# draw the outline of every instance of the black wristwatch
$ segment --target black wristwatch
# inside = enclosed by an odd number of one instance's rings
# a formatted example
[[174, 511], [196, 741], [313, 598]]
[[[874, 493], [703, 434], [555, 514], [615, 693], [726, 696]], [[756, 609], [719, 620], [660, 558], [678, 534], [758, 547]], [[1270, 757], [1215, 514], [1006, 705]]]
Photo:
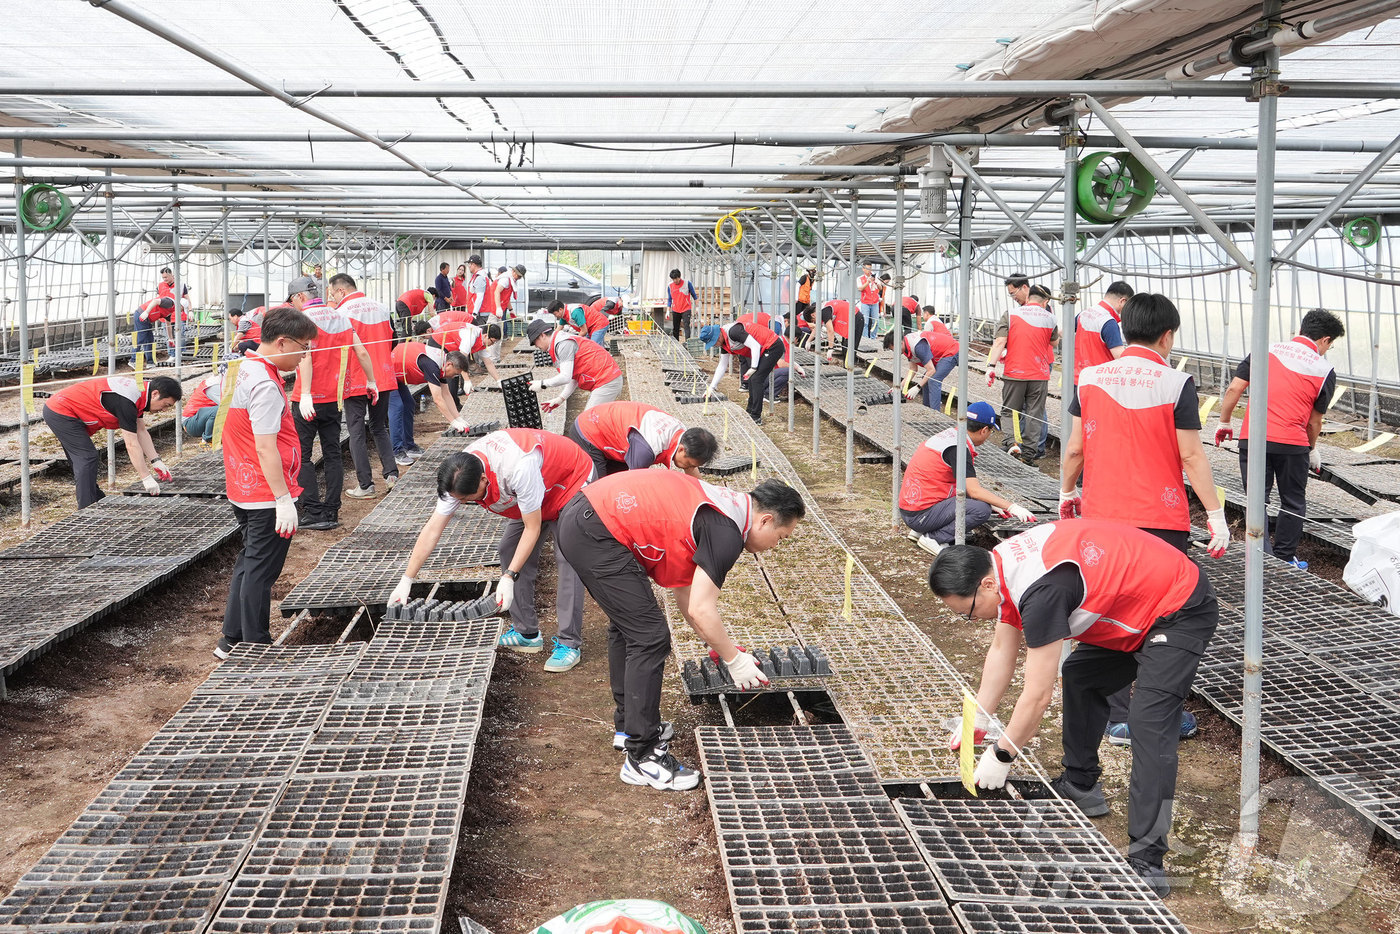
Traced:
[[520, 575], [519, 571], [506, 569], [502, 572], [504, 577], [507, 577], [513, 581], [518, 581]]
[[998, 743], [994, 747], [997, 760], [1002, 763], [1010, 763], [1014, 761], [1017, 755], [1015, 752], [1003, 749]]

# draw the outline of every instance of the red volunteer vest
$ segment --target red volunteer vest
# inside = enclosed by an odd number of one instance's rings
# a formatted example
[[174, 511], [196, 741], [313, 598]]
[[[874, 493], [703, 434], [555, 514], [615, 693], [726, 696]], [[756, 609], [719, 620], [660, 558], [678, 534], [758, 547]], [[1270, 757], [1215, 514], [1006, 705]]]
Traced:
[[[304, 307], [303, 313], [317, 325], [318, 332], [315, 341], [315, 347], [310, 353], [312, 372], [310, 389], [312, 401], [316, 403], [336, 402], [339, 398], [342, 366], [342, 348], [352, 348], [355, 333], [349, 321], [336, 311], [323, 304], [318, 303]], [[344, 374], [344, 394], [346, 398], [366, 394], [366, 379], [352, 349], [345, 354]], [[300, 402], [305, 389], [299, 370], [291, 396], [292, 401]]]
[[254, 310], [245, 313], [242, 320], [249, 322], [249, 326], [244, 330], [239, 332], [238, 339], [243, 340], [261, 341], [261, 326], [265, 313], [265, 306], [260, 306]]
[[1074, 385], [1079, 385], [1082, 371], [1088, 367], [1110, 362], [1114, 359], [1101, 334], [1102, 328], [1110, 321], [1119, 320], [1111, 307], [1101, 302], [1094, 307], [1083, 311], [1076, 316]]
[[[954, 448], [957, 442], [957, 426], [952, 426], [930, 437], [921, 445], [909, 461], [900, 489], [899, 509], [912, 512], [921, 511], [954, 495], [956, 491], [956, 471], [945, 462], [944, 456], [947, 451]], [[977, 455], [975, 447], [968, 440], [968, 463], [971, 464]]]
[[443, 328], [431, 331], [431, 336], [445, 352], [460, 351], [467, 354], [477, 353], [484, 348], [484, 335], [481, 329], [468, 321], [453, 323]]
[[[161, 296], [144, 305], [142, 310], [147, 322], [154, 323], [160, 321], [174, 319], [174, 308], [165, 308], [160, 306]], [[188, 320], [188, 315], [182, 312], [182, 320]]]
[[671, 415], [653, 406], [638, 402], [621, 401], [602, 404], [585, 411], [576, 419], [576, 427], [582, 437], [614, 461], [623, 462], [629, 448], [629, 431], [636, 431], [656, 453], [653, 464], [669, 468], [685, 426]]
[[926, 342], [928, 346], [934, 362], [950, 357], [957, 357], [960, 348], [958, 341], [945, 331], [940, 332], [929, 330], [904, 335], [903, 344], [904, 355], [912, 361], [916, 359], [915, 351], [919, 343]]
[[454, 326], [459, 327], [463, 324], [472, 323], [472, 316], [465, 312], [448, 310], [435, 314], [428, 319], [429, 328], [434, 331], [450, 328]]
[[273, 364], [253, 351], [248, 351], [239, 370], [233, 396], [227, 412], [222, 437], [222, 445], [226, 476], [226, 496], [231, 502], [247, 504], [269, 503], [275, 501], [275, 496], [264, 478], [258, 457], [247, 406], [254, 384], [269, 381], [275, 386], [283, 401], [281, 422], [277, 436], [277, 445], [287, 490], [294, 499], [303, 491], [297, 482], [301, 461], [301, 446], [281, 375]]
[[[1315, 342], [1305, 337], [1297, 336], [1290, 340], [1273, 344], [1270, 348], [1268, 364], [1267, 441], [1293, 445], [1308, 445], [1307, 427], [1316, 400], [1333, 368], [1317, 350]], [[1247, 404], [1240, 438], [1248, 439], [1249, 408]]]
[[411, 387], [421, 386], [428, 382], [419, 365], [420, 356], [427, 356], [441, 367], [444, 357], [444, 351], [431, 347], [419, 342], [407, 342], [394, 347], [391, 355], [394, 368], [396, 381]]
[[1200, 570], [1191, 560], [1161, 539], [1119, 522], [1077, 519], [1041, 524], [998, 545], [992, 552], [1001, 592], [998, 621], [1023, 629], [1018, 603], [1030, 586], [1059, 564], [1074, 564], [1083, 579], [1085, 595], [1079, 607], [1069, 614], [1071, 637], [1086, 644], [1129, 653], [1142, 645], [1155, 621], [1180, 609], [1197, 586]]
[[557, 364], [557, 347], [561, 341], [573, 341], [575, 348], [573, 378], [581, 389], [590, 390], [621, 377], [621, 371], [616, 362], [608, 352], [590, 340], [580, 339], [578, 335], [571, 334], [556, 330], [550, 342], [549, 351], [552, 360]]
[[585, 320], [585, 328], [590, 335], [599, 330], [604, 330], [609, 326], [610, 318], [606, 313], [591, 306], [582, 306]]
[[828, 301], [823, 310], [830, 309], [832, 316], [832, 323], [836, 334], [844, 339], [849, 339], [851, 312], [849, 303], [844, 299]]
[[[365, 348], [371, 360], [377, 389], [387, 392], [394, 384], [396, 377], [392, 356], [392, 349], [394, 336], [392, 319], [388, 309], [357, 291], [346, 297], [336, 310], [347, 320]], [[358, 359], [352, 351], [349, 364], [359, 376], [359, 385], [364, 386], [366, 382]]]
[[223, 373], [214, 373], [200, 381], [195, 390], [187, 401], [182, 411], [182, 417], [188, 417], [193, 415], [200, 409], [212, 406], [217, 406], [221, 400], [223, 377]]
[[736, 321], [740, 323], [752, 323], [769, 330], [772, 330], [772, 318], [768, 313], [759, 311], [747, 313], [736, 318]]
[[879, 280], [875, 277], [862, 275], [857, 282], [860, 290], [860, 303], [865, 304], [879, 304], [881, 300], [881, 289]]
[[1004, 374], [1006, 379], [1033, 380], [1048, 380], [1053, 362], [1053, 343], [1051, 337], [1056, 326], [1054, 315], [1043, 306], [1029, 303], [1010, 311], [1009, 328], [1004, 365]]
[[692, 309], [692, 301], [687, 287], [688, 283], [683, 279], [670, 282], [668, 286], [671, 302], [671, 310], [673, 314], [682, 314]]
[[483, 462], [487, 488], [485, 496], [478, 504], [489, 511], [513, 519], [521, 519], [516, 496], [503, 492], [498, 477], [511, 473], [519, 459], [540, 448], [542, 452], [542, 476], [546, 490], [541, 507], [542, 521], [555, 521], [562, 509], [587, 483], [593, 472], [592, 460], [582, 448], [571, 440], [553, 433], [534, 429], [513, 428], [489, 434], [465, 449]]
[[908, 311], [912, 315], [918, 315], [921, 309], [918, 302], [912, 297], [907, 296], [903, 298], [901, 303], [904, 309]]
[[[754, 338], [760, 346], [761, 351], [765, 351], [779, 340], [778, 335], [768, 326], [755, 323], [749, 315], [740, 318], [735, 322], [743, 326], [747, 335]], [[728, 332], [733, 325], [729, 325], [722, 328], [720, 333], [722, 350], [726, 353], [747, 358], [752, 354], [745, 343], [733, 344]], [[756, 364], [757, 360], [751, 360], [750, 364]]]
[[117, 419], [101, 403], [101, 396], [107, 392], [115, 393], [132, 401], [135, 405], [138, 417], [144, 414], [149, 404], [149, 391], [141, 389], [133, 378], [122, 376], [89, 379], [66, 387], [49, 398], [45, 405], [53, 412], [81, 420], [90, 436], [102, 429], [119, 430]]
[[662, 587], [675, 588], [691, 585], [697, 565], [694, 560], [697, 543], [694, 537], [693, 522], [698, 509], [709, 506], [733, 521], [746, 538], [753, 520], [748, 494], [707, 484], [681, 472], [645, 470], [617, 473], [584, 487], [584, 494], [603, 523], [618, 541], [629, 548], [649, 577]]
[[451, 307], [465, 307], [468, 305], [469, 297], [466, 285], [466, 280], [462, 277], [454, 277], [451, 296]]
[[1081, 373], [1079, 395], [1084, 442], [1083, 518], [1113, 520], [1140, 528], [1189, 530], [1190, 519], [1173, 411], [1189, 376], [1168, 366], [1152, 349], [1130, 345], [1119, 359], [1088, 368]]
[[496, 303], [494, 296], [495, 290], [497, 283], [493, 282], [488, 282], [488, 290], [492, 295], [491, 302], [493, 306], [497, 308], [498, 314], [510, 308], [513, 302], [514, 288], [514, 281], [507, 272], [505, 282], [505, 289], [502, 291], [500, 303]]
[[407, 306], [411, 314], [416, 316], [426, 308], [429, 301], [429, 297], [424, 289], [416, 289], [407, 291], [398, 297], [398, 301]]

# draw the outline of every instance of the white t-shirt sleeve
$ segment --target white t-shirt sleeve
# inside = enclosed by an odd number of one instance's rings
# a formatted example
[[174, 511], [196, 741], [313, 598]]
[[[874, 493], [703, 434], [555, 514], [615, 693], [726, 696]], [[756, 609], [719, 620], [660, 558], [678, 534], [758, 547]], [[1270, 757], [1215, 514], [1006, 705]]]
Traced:
[[247, 408], [253, 435], [275, 435], [280, 432], [285, 406], [283, 395], [270, 379], [257, 381], [250, 389]]
[[450, 495], [445, 495], [438, 498], [434, 512], [439, 515], [450, 516], [454, 514], [462, 503]]
[[546, 490], [542, 473], [543, 455], [541, 450], [536, 449], [520, 459], [515, 468], [503, 481], [516, 496], [517, 505], [522, 515], [540, 510]]

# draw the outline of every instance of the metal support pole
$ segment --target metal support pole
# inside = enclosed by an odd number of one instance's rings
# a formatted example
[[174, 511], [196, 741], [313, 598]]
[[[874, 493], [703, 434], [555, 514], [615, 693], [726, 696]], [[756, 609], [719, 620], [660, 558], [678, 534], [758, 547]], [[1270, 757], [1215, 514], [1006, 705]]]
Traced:
[[970, 291], [971, 263], [973, 244], [971, 238], [971, 200], [973, 181], [968, 177], [963, 177], [959, 200], [959, 247], [958, 300], [959, 353], [958, 362], [956, 467], [955, 544], [966, 544], [966, 526], [967, 432], [966, 425], [967, 397], [969, 389], [968, 370], [971, 325], [970, 314]]
[[[1077, 325], [1077, 304], [1080, 286], [1077, 281], [1077, 214], [1074, 199], [1067, 196], [1064, 200], [1063, 225], [1063, 266], [1061, 344], [1061, 407], [1060, 432], [1061, 490], [1065, 479], [1065, 455], [1072, 419], [1070, 408], [1075, 392], [1075, 345]], [[1078, 168], [1078, 141], [1079, 129], [1076, 121], [1072, 120], [1062, 131], [1062, 136], [1066, 141], [1064, 152], [1064, 184], [1066, 192], [1073, 191]]]
[[1375, 244], [1376, 253], [1374, 274], [1377, 280], [1374, 284], [1374, 293], [1372, 301], [1372, 312], [1370, 316], [1371, 330], [1371, 350], [1369, 394], [1367, 424], [1367, 439], [1374, 439], [1377, 427], [1379, 399], [1378, 384], [1378, 363], [1380, 351], [1381, 331], [1381, 304], [1382, 250], [1385, 240], [1383, 238]]
[[[1251, 329], [1251, 378], [1248, 434], [1254, 441], [1254, 451], [1247, 464], [1246, 559], [1241, 786], [1240, 847], [1244, 855], [1252, 855], [1257, 847], [1260, 815], [1259, 776], [1263, 657], [1263, 607], [1264, 537], [1267, 533], [1265, 481], [1267, 421], [1270, 290], [1273, 259], [1273, 208], [1278, 102], [1279, 53], [1276, 46], [1264, 51], [1264, 63], [1255, 68], [1252, 76], [1259, 93], [1257, 184], [1254, 248], [1253, 315]], [[1281, 0], [1266, 0], [1263, 13], [1267, 31], [1273, 32]]]
[[894, 302], [893, 342], [894, 352], [892, 368], [893, 390], [892, 396], [893, 418], [891, 528], [898, 529], [900, 524], [899, 503], [902, 474], [902, 436], [901, 407], [903, 400], [901, 371], [903, 363], [903, 297], [905, 290], [904, 245], [904, 220], [905, 190], [902, 180], [896, 190], [895, 253], [896, 264], [893, 273]]
[[817, 248], [818, 252], [817, 279], [813, 284], [814, 303], [817, 309], [813, 316], [812, 332], [814, 360], [814, 376], [812, 394], [813, 415], [812, 419], [812, 453], [815, 458], [820, 455], [820, 429], [821, 411], [820, 406], [821, 370], [823, 359], [821, 343], [823, 330], [821, 308], [823, 304], [820, 286], [821, 281], [826, 275], [826, 241], [822, 233], [824, 218], [824, 205], [819, 205], [815, 230], [818, 236]]
[[[174, 296], [175, 310], [171, 320], [171, 332], [174, 337], [174, 354], [175, 380], [180, 380], [182, 376], [182, 354], [184, 337], [183, 316], [183, 286], [180, 261], [180, 210], [178, 202], [178, 185], [172, 185], [172, 199], [174, 203], [171, 214], [172, 218], [172, 271], [174, 278]], [[177, 417], [177, 425], [175, 433], [175, 446], [177, 459], [183, 452], [183, 434]], [[156, 350], [153, 345], [151, 363], [155, 363]]]
[[[22, 170], [16, 169], [14, 186], [16, 247], [18, 346], [20, 366], [30, 363], [27, 280], [27, 262], [24, 224], [22, 214], [22, 204], [24, 185]], [[22, 407], [19, 416], [21, 503], [21, 525], [27, 529], [31, 522], [30, 436], [28, 414]], [[22, 158], [22, 142], [17, 140], [14, 145], [16, 159]]]
[[[788, 306], [785, 310], [788, 317], [788, 324], [786, 328], [786, 336], [790, 349], [794, 347], [797, 333], [796, 306], [798, 271], [798, 259], [797, 222], [794, 211], [790, 241], [791, 251], [789, 266], [789, 297]], [[795, 403], [796, 353], [794, 348], [790, 352], [790, 357], [787, 389], [788, 393], [787, 430], [791, 434], [795, 429]]]
[[859, 217], [859, 192], [852, 191], [849, 219], [851, 224], [849, 259], [849, 299], [845, 363], [846, 371], [846, 427], [845, 450], [845, 485], [848, 493], [854, 490], [854, 372], [857, 347], [860, 337], [856, 332], [856, 312], [858, 308], [858, 296], [856, 288], [857, 248]]
[[[108, 348], [107, 375], [109, 379], [116, 374], [117, 358], [117, 301], [116, 258], [114, 236], [114, 210], [112, 186], [109, 181], [104, 188], [105, 208], [105, 240], [107, 287], [107, 330]], [[106, 434], [107, 461], [109, 486], [114, 486], [116, 481], [115, 434], [109, 430]], [[104, 173], [110, 179], [112, 173], [110, 169]]]
[[[223, 223], [221, 250], [221, 274], [222, 302], [224, 310], [222, 325], [222, 334], [224, 347], [228, 345], [230, 337], [229, 297], [230, 281], [230, 257], [228, 251], [228, 245], [229, 239], [227, 213], [226, 212]], [[199, 327], [198, 321], [195, 327]]]
[[264, 223], [262, 268], [263, 276], [264, 298], [265, 311], [273, 308], [273, 302], [271, 298], [270, 269], [269, 244], [271, 228], [270, 224], [271, 220], [270, 216], [264, 216]]
[[[779, 232], [775, 222], [771, 247], [770, 278], [770, 314], [775, 321], [779, 319], [779, 263], [780, 259], [779, 248]], [[770, 372], [770, 383], [765, 395], [771, 399], [774, 394], [772, 392], [773, 378]], [[774, 398], [769, 404], [776, 410], [776, 400]], [[788, 378], [791, 382], [791, 371]], [[783, 340], [781, 334], [779, 339]]]

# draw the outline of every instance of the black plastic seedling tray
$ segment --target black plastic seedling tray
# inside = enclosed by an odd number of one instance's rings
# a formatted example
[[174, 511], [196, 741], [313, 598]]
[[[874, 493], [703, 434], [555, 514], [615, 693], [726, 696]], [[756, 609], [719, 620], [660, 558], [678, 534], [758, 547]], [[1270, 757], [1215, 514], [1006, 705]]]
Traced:
[[[828, 678], [833, 674], [829, 661], [820, 648], [809, 646], [785, 646], [754, 652], [760, 668], [769, 679], [769, 685], [749, 690], [745, 693], [760, 693], [766, 691], [784, 691], [792, 689], [794, 681], [808, 682], [814, 679]], [[734, 683], [723, 663], [706, 658], [701, 660], [688, 660], [683, 665], [682, 676], [688, 693], [693, 696], [736, 692]]]

